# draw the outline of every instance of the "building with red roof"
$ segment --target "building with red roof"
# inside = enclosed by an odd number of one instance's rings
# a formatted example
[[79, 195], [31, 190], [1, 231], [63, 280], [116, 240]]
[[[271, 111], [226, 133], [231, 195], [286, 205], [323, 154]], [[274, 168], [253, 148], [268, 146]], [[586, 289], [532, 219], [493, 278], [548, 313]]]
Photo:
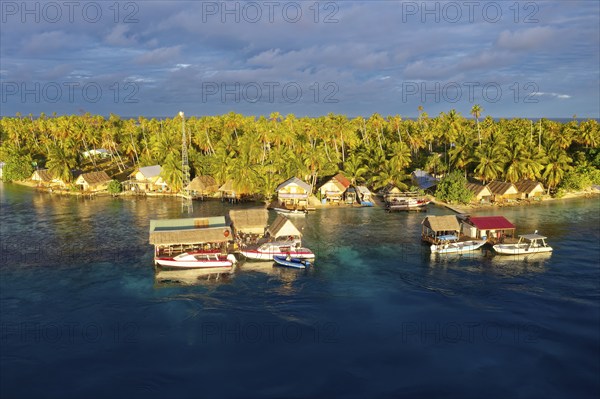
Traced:
[[344, 194], [350, 186], [351, 182], [342, 174], [338, 173], [322, 185], [319, 189], [322, 199], [326, 199], [327, 202], [339, 203], [342, 199]]
[[514, 238], [516, 227], [503, 216], [475, 216], [464, 219], [462, 226], [462, 234], [469, 237], [478, 238], [486, 237], [491, 243], [501, 242], [506, 238]]

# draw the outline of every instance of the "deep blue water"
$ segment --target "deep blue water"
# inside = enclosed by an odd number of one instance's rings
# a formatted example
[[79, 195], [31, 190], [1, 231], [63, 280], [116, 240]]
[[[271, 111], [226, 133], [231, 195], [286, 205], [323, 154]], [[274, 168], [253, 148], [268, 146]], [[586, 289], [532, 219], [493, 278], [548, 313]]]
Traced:
[[[304, 228], [304, 243], [318, 254], [314, 268], [307, 271], [281, 269], [265, 263], [242, 263], [232, 276], [218, 280], [176, 277], [166, 280], [156, 278], [148, 238], [149, 219], [180, 217], [181, 204], [175, 199], [85, 199], [50, 196], [17, 186], [0, 184], [1, 227], [0, 288], [0, 398], [159, 398], [350, 397], [596, 398], [600, 393], [600, 203], [599, 199], [562, 201], [482, 212], [505, 215], [523, 234], [538, 229], [556, 250], [551, 256], [529, 259], [489, 255], [431, 257], [427, 247], [420, 243], [420, 222], [425, 214], [409, 213], [388, 214], [377, 208], [317, 210], [298, 223]], [[231, 206], [219, 202], [195, 203], [195, 215], [224, 215]], [[432, 207], [429, 214], [448, 214], [447, 209]]]

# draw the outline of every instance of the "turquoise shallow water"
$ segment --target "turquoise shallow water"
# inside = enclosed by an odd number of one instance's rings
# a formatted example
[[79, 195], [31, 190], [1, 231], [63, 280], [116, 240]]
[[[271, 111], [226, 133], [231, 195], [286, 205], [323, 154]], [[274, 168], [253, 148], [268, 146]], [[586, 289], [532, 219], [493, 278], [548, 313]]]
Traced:
[[[526, 259], [493, 256], [487, 252], [466, 256], [431, 257], [428, 248], [420, 243], [420, 223], [425, 214], [409, 213], [387, 214], [381, 209], [322, 209], [299, 220], [305, 236], [303, 241], [318, 254], [315, 266], [307, 272], [277, 268], [268, 263], [242, 263], [233, 275], [216, 281], [177, 276], [169, 281], [157, 280], [152, 263], [152, 248], [148, 243], [149, 219], [180, 217], [181, 203], [172, 199], [98, 199], [85, 201], [36, 193], [24, 187], [1, 185], [0, 326], [0, 396], [29, 398], [156, 397], [272, 397], [404, 397], [595, 398], [600, 392], [600, 200], [562, 201], [483, 212], [504, 215], [517, 225], [519, 234], [540, 230], [556, 250], [551, 256]], [[232, 207], [219, 202], [195, 203], [194, 215], [223, 215]], [[449, 214], [444, 208], [431, 207], [429, 214]]]

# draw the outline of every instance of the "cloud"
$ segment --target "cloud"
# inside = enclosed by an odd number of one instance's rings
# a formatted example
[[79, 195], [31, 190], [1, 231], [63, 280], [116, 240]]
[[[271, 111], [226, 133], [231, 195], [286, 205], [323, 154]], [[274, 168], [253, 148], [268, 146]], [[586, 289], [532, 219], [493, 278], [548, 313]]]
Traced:
[[531, 93], [531, 95], [538, 96], [548, 96], [560, 99], [568, 99], [572, 98], [572, 96], [567, 94], [553, 93], [555, 92], [550, 93], [542, 92], [533, 92], [535, 93]]
[[180, 45], [169, 47], [163, 47], [148, 51], [141, 55], [135, 58], [135, 63], [145, 65], [156, 65], [163, 64], [168, 62], [172, 62], [174, 59], [179, 58], [182, 46]]
[[71, 37], [63, 31], [56, 30], [32, 35], [24, 41], [23, 49], [26, 54], [34, 55], [38, 54], [51, 53], [67, 47], [75, 41], [75, 38]]
[[41, 74], [43, 79], [53, 80], [63, 78], [69, 75], [73, 71], [73, 67], [68, 64], [59, 64], [45, 71]]
[[129, 46], [133, 45], [137, 43], [137, 39], [136, 35], [127, 35], [129, 29], [128, 25], [121, 24], [114, 27], [109, 34], [105, 36], [104, 41], [108, 44], [116, 46]]
[[498, 47], [510, 50], [516, 50], [520, 51], [537, 49], [551, 43], [553, 39], [557, 36], [557, 32], [549, 27], [533, 27], [535, 28], [525, 29], [513, 32], [506, 30], [502, 31], [499, 36], [496, 43]]

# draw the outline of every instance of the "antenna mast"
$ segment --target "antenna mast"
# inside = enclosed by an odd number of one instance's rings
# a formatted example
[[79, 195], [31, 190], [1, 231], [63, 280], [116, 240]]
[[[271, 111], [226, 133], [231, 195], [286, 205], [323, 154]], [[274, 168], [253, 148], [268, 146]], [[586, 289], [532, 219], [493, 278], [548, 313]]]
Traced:
[[188, 187], [190, 183], [190, 171], [188, 159], [187, 145], [187, 141], [185, 129], [185, 121], [184, 112], [180, 110], [179, 115], [182, 120], [182, 213], [193, 213], [193, 206], [192, 199], [190, 191]]

